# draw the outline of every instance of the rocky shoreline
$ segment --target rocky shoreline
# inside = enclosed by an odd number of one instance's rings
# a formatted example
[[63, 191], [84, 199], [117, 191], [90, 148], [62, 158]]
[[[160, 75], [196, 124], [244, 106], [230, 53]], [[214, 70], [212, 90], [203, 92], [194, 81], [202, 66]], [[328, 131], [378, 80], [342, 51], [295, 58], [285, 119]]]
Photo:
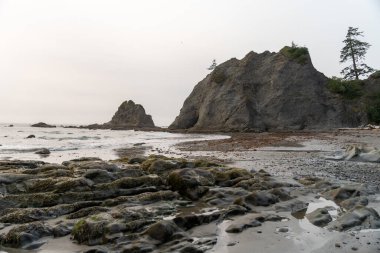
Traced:
[[[339, 231], [339, 236], [365, 229], [380, 229], [380, 218], [376, 210], [371, 205], [378, 202], [378, 188], [369, 185], [327, 180], [314, 176], [299, 177], [295, 180], [280, 180], [264, 170], [250, 170], [230, 167], [205, 160], [191, 160], [158, 156], [143, 157], [139, 156], [109, 161], [104, 161], [97, 158], [84, 158], [53, 164], [36, 161], [0, 161], [0, 201], [2, 208], [0, 212], [0, 241], [4, 251], [12, 252], [12, 248], [28, 250], [42, 250], [47, 247], [54, 247], [56, 241], [65, 238], [67, 244], [81, 245], [82, 252], [204, 252], [208, 251], [223, 252], [220, 247], [225, 240], [225, 235], [242, 235], [251, 229], [262, 227], [256, 234], [266, 233], [265, 229], [275, 224], [275, 233], [290, 235], [293, 228], [283, 224], [291, 220], [306, 220], [317, 228], [322, 227], [326, 231]], [[360, 248], [361, 252], [374, 252], [379, 249], [379, 239], [373, 238], [368, 245], [349, 243], [345, 240], [334, 237], [335, 248]], [[240, 243], [232, 241], [223, 246], [237, 251], [255, 243], [241, 239]], [[309, 208], [315, 202], [322, 202], [313, 212]], [[272, 234], [265, 234], [268, 243], [271, 243]], [[287, 249], [281, 252], [292, 252], [292, 248]], [[332, 200], [326, 205], [322, 200]]]

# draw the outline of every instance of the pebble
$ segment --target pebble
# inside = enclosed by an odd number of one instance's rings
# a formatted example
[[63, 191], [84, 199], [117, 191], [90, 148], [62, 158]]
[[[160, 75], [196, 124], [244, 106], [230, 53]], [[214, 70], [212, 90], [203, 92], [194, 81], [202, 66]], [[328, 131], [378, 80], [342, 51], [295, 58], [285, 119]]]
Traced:
[[289, 231], [290, 230], [286, 227], [282, 227], [278, 229], [278, 233], [279, 232], [285, 233]]
[[340, 248], [341, 247], [340, 243], [335, 243], [335, 247]]
[[354, 246], [355, 247], [350, 248], [354, 251], [357, 251], [358, 249], [358, 248]]

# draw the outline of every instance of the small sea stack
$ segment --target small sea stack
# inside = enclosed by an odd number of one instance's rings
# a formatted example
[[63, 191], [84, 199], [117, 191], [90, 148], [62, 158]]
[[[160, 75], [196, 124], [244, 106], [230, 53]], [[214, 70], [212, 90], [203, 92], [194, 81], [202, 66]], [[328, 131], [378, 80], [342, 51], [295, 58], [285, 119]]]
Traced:
[[50, 125], [43, 122], [38, 122], [40, 123], [32, 124], [31, 127], [47, 128], [53, 128], [57, 127], [54, 125]]
[[156, 129], [156, 128], [151, 115], [146, 114], [145, 110], [143, 106], [139, 104], [135, 104], [132, 100], [127, 100], [121, 104], [116, 112], [110, 121], [106, 123], [102, 124], [93, 124], [85, 127], [85, 128], [96, 129], [108, 129], [119, 130], [140, 129]]

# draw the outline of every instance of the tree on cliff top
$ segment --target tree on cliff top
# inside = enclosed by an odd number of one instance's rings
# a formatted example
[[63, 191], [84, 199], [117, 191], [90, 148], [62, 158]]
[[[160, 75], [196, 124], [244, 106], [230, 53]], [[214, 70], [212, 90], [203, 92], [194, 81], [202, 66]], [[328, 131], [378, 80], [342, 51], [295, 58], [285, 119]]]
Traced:
[[344, 75], [344, 79], [349, 80], [354, 79], [358, 80], [360, 76], [368, 74], [374, 72], [374, 69], [368, 66], [364, 62], [365, 56], [368, 50], [371, 45], [369, 43], [365, 42], [359, 40], [358, 37], [363, 37], [363, 32], [359, 31], [358, 32], [358, 28], [349, 27], [347, 33], [346, 38], [343, 42], [345, 45], [341, 51], [340, 59], [340, 63], [349, 62], [353, 64], [345, 68], [341, 72], [341, 74]]
[[215, 58], [212, 62], [213, 63], [209, 66], [211, 67], [206, 68], [209, 70], [214, 70], [216, 68], [217, 64]]

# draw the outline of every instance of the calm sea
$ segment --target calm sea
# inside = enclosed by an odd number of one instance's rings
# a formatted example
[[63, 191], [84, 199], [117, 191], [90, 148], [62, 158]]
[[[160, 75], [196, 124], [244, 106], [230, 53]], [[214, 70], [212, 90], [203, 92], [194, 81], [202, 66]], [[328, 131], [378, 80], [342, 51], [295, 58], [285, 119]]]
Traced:
[[[9, 124], [0, 124], [0, 159], [17, 159], [40, 160], [59, 163], [63, 161], [81, 157], [98, 157], [106, 160], [110, 159], [114, 159], [118, 157], [118, 150], [123, 149], [137, 147], [148, 147], [146, 152], [151, 153], [176, 154], [175, 144], [188, 141], [221, 139], [229, 137], [222, 135], [186, 134], [159, 132], [148, 132], [128, 130], [123, 131], [101, 130], [94, 130], [67, 128], [60, 127], [54, 128], [35, 128], [28, 125], [15, 125], [9, 128]], [[46, 148], [50, 150], [51, 154], [47, 156], [41, 156], [34, 153], [41, 148]], [[34, 135], [36, 138], [26, 138], [30, 135]]]

